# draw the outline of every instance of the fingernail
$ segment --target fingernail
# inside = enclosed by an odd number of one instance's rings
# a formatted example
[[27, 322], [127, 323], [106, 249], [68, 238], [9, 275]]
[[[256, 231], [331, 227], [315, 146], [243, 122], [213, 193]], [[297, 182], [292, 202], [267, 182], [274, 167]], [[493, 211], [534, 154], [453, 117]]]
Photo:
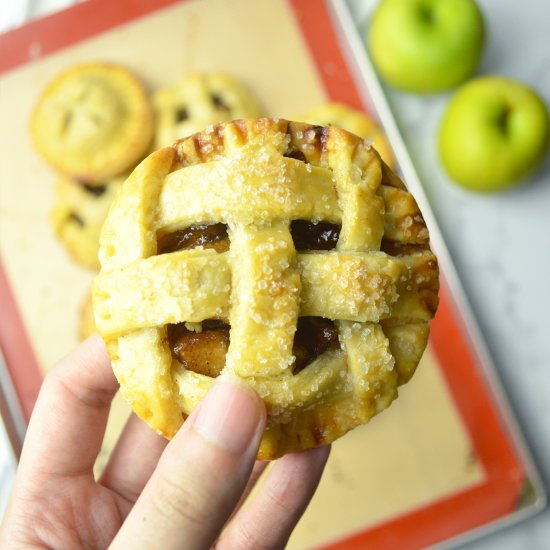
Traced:
[[257, 449], [265, 424], [265, 414], [263, 406], [258, 396], [241, 381], [229, 376], [223, 376], [219, 378], [200, 404], [200, 408], [193, 422], [193, 428], [204, 437], [215, 444], [226, 449], [235, 454], [242, 454], [254, 443]]

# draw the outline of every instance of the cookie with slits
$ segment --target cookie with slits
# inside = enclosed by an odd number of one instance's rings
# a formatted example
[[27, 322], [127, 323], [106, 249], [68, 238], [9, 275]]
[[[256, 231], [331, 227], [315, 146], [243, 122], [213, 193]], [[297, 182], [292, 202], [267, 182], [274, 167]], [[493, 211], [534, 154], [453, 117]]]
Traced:
[[141, 82], [130, 70], [116, 64], [99, 62], [90, 62], [73, 66], [55, 77], [42, 92], [34, 108], [30, 122], [30, 132], [36, 149], [49, 164], [59, 172], [80, 181], [95, 184], [130, 170], [147, 154], [153, 135], [153, 109], [147, 93]]
[[156, 130], [155, 143], [157, 148], [170, 145], [176, 140], [190, 135], [205, 128], [209, 125], [240, 118], [261, 116], [261, 108], [258, 101], [248, 87], [236, 77], [228, 74], [216, 72], [209, 73], [193, 72], [184, 75], [180, 81], [171, 86], [157, 90], [154, 95], [153, 102], [156, 114]]
[[124, 177], [114, 178], [102, 183], [84, 184], [66, 177], [62, 177], [57, 180], [55, 191], [55, 201], [50, 217], [57, 237], [74, 260], [88, 269], [98, 270], [100, 266], [98, 258], [100, 230], [106, 218], [110, 205], [124, 181]]

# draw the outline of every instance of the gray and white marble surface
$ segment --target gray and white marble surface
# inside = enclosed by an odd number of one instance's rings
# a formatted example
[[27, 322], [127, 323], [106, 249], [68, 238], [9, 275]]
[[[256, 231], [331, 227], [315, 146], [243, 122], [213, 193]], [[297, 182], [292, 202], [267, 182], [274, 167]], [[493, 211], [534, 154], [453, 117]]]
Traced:
[[[479, 195], [461, 189], [448, 178], [441, 167], [437, 151], [437, 136], [439, 124], [452, 93], [424, 96], [402, 93], [385, 86], [390, 105], [428, 197], [507, 394], [547, 487], [550, 483], [550, 262], [550, 153], [546, 158], [541, 170], [522, 186], [503, 194]], [[546, 0], [479, 0], [489, 33], [478, 74], [499, 74], [521, 80], [536, 89], [550, 107], [550, 2]], [[469, 544], [464, 548], [490, 550], [550, 550], [550, 508], [538, 516]], [[363, 31], [372, 1], [349, 0], [349, 5], [358, 27]]]

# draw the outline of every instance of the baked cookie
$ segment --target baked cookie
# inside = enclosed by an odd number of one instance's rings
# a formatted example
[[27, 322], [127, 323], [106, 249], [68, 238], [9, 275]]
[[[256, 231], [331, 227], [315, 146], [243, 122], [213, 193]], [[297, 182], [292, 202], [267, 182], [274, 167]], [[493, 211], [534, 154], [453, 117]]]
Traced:
[[73, 258], [84, 267], [95, 270], [99, 269], [98, 253], [100, 229], [106, 217], [110, 206], [119, 189], [124, 181], [124, 177], [114, 178], [100, 185], [83, 184], [66, 177], [61, 177], [57, 182], [55, 190], [55, 203], [51, 213], [51, 218], [56, 235], [65, 246]]
[[261, 116], [261, 110], [256, 99], [248, 89], [240, 82], [231, 76], [223, 73], [189, 73], [175, 86], [159, 90], [154, 94], [153, 101], [156, 113], [156, 148], [172, 145], [177, 139], [185, 137], [202, 130], [210, 125], [235, 119]]
[[98, 330], [106, 342], [122, 392], [139, 416], [164, 436], [171, 438], [220, 374], [238, 376], [256, 390], [266, 403], [268, 420], [259, 455], [263, 460], [331, 442], [387, 407], [397, 395], [397, 387], [411, 378], [426, 345], [431, 320], [438, 304], [438, 261], [430, 250], [428, 230], [414, 199], [366, 141], [336, 127], [322, 127], [276, 119], [251, 119], [222, 124], [153, 153], [132, 173], [114, 202], [101, 234], [100, 260], [102, 268], [93, 285], [94, 311]]
[[31, 136], [38, 151], [50, 165], [62, 173], [79, 180], [91, 183], [100, 182], [130, 170], [147, 154], [153, 135], [153, 113], [149, 98], [143, 86], [133, 74], [121, 66], [98, 62], [77, 65], [59, 75], [46, 87], [33, 111], [30, 123]]
[[324, 126], [330, 125], [342, 128], [362, 138], [366, 138], [371, 141], [373, 146], [379, 153], [386, 164], [392, 169], [395, 165], [391, 147], [384, 133], [380, 128], [367, 114], [363, 112], [340, 103], [329, 103], [317, 107], [297, 117], [297, 120], [302, 120], [311, 124], [316, 124]]

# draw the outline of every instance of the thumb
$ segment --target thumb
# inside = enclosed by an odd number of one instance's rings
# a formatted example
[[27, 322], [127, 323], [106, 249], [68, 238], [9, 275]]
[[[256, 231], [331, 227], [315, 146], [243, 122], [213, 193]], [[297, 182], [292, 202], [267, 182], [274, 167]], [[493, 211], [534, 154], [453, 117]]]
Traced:
[[260, 397], [237, 378], [221, 376], [167, 447], [148, 483], [112, 544], [112, 548], [148, 548], [155, 547], [167, 549], [184, 547], [190, 549], [209, 548], [218, 536], [237, 503], [245, 487], [254, 463], [265, 425], [265, 409]]

